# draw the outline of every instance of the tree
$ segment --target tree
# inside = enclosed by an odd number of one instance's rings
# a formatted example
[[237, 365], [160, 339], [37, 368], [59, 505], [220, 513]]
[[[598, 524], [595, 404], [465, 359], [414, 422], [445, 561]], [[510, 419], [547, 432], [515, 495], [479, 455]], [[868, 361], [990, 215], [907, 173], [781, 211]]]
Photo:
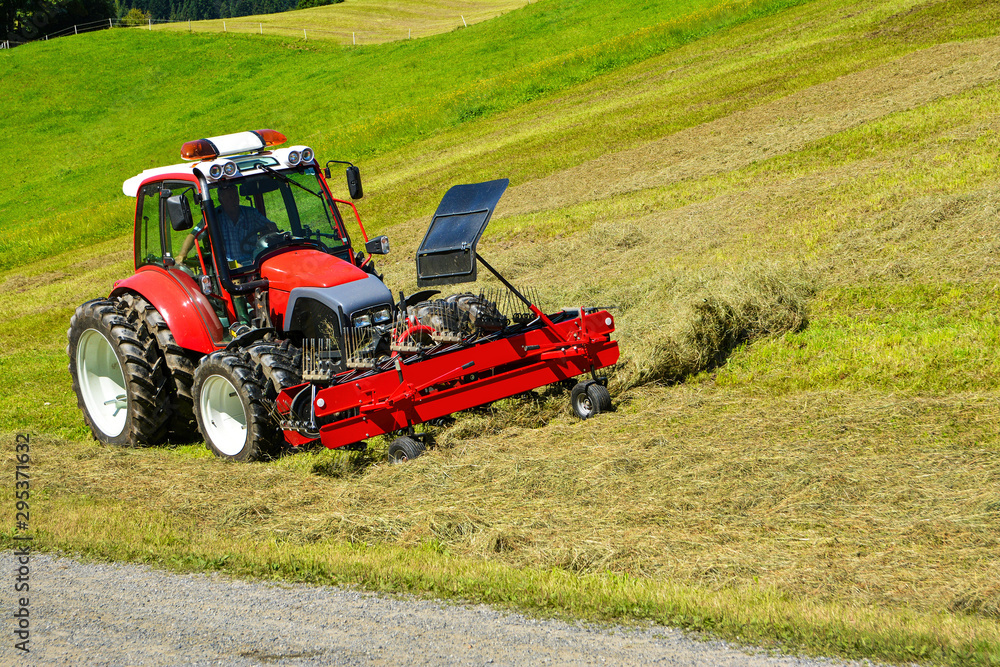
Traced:
[[7, 40], [28, 41], [69, 29], [76, 25], [84, 25], [116, 16], [114, 0], [61, 0], [57, 3], [50, 0], [0, 0], [0, 19], [3, 23], [1, 34], [7, 35]]
[[[66, 30], [76, 25], [85, 25], [115, 17], [116, 13], [113, 0], [62, 0], [53, 6], [59, 10], [50, 23], [44, 30], [43, 34], [51, 34]], [[41, 4], [49, 0], [42, 0], [34, 4]]]
[[47, 27], [58, 12], [58, 8], [50, 3], [37, 2], [33, 0], [0, 0], [0, 35], [6, 35], [5, 39], [13, 41], [28, 41], [38, 36]]
[[340, 3], [345, 0], [298, 0], [296, 7], [296, 9], [304, 9]]
[[121, 25], [130, 27], [142, 25], [147, 25], [151, 17], [150, 12], [145, 12], [136, 7], [132, 7], [121, 19]]

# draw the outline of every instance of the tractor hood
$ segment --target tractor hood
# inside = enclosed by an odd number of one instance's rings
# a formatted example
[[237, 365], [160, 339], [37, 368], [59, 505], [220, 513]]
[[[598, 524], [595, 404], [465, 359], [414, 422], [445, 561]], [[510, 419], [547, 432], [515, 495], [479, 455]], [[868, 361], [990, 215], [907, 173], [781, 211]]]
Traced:
[[280, 253], [265, 260], [261, 267], [261, 277], [266, 278], [271, 288], [289, 292], [293, 289], [301, 287], [331, 287], [365, 279], [369, 274], [341, 259], [315, 249], [297, 249]]

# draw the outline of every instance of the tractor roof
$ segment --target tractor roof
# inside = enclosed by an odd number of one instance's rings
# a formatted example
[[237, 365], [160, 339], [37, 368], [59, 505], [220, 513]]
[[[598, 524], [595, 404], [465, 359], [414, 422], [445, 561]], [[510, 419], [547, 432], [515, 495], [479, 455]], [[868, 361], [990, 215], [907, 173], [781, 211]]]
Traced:
[[124, 181], [122, 188], [124, 195], [135, 197], [144, 180], [160, 176], [180, 175], [189, 176], [203, 176], [209, 183], [230, 179], [235, 180], [252, 173], [259, 173], [261, 165], [281, 169], [314, 163], [314, 152], [309, 146], [295, 146], [270, 150], [271, 146], [285, 141], [284, 136], [272, 130], [258, 130], [187, 142], [182, 149], [182, 158], [200, 160], [149, 169]]
[[124, 181], [122, 188], [124, 194], [131, 197], [135, 197], [142, 182], [149, 178], [160, 175], [173, 174], [192, 174], [197, 164], [187, 163], [155, 168], [145, 170], [139, 174]]

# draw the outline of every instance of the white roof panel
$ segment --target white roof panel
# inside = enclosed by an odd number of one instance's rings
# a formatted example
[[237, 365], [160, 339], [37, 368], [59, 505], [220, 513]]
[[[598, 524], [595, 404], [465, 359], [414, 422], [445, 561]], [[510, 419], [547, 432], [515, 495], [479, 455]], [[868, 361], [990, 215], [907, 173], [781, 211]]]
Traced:
[[145, 170], [139, 174], [124, 181], [122, 188], [124, 194], [131, 197], [137, 196], [138, 189], [141, 183], [148, 178], [161, 174], [178, 173], [193, 173], [194, 167], [198, 166], [198, 163], [184, 163], [180, 164]]

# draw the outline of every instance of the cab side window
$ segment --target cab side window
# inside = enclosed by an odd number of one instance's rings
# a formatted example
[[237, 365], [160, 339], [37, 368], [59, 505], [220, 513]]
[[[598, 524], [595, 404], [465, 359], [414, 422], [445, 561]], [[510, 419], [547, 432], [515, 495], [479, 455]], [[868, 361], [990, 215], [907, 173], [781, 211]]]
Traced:
[[[166, 197], [161, 195], [162, 207], [160, 214], [162, 222], [162, 231], [164, 242], [164, 248], [167, 255], [174, 258], [179, 258], [181, 254], [181, 247], [185, 240], [191, 233], [192, 229], [177, 231], [173, 229], [166, 206]], [[194, 195], [195, 187], [193, 183], [187, 182], [166, 182], [163, 186], [163, 194], [168, 190], [172, 197], [183, 196], [192, 213], [193, 225], [198, 226], [202, 221], [200, 209], [195, 203]], [[197, 264], [197, 250], [192, 250], [189, 254], [188, 258], [193, 265]], [[207, 237], [203, 236], [203, 240]]]
[[160, 191], [161, 187], [158, 183], [144, 186], [139, 193], [141, 199], [139, 203], [140, 218], [137, 222], [136, 228], [135, 249], [136, 254], [135, 261], [136, 267], [151, 264], [162, 264], [163, 251], [160, 230]]

